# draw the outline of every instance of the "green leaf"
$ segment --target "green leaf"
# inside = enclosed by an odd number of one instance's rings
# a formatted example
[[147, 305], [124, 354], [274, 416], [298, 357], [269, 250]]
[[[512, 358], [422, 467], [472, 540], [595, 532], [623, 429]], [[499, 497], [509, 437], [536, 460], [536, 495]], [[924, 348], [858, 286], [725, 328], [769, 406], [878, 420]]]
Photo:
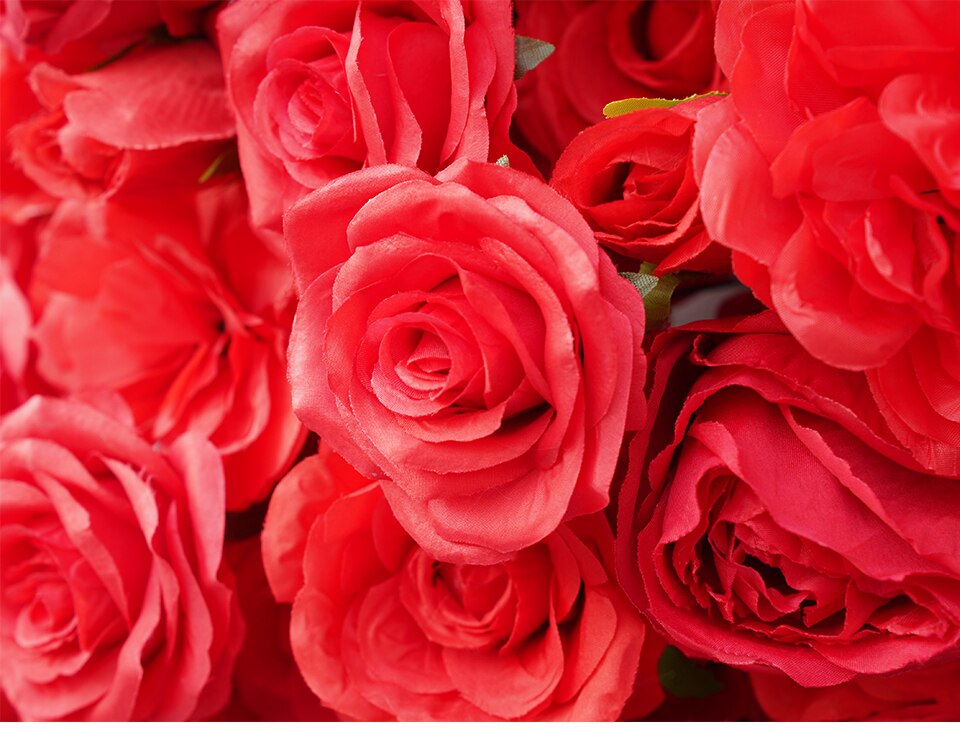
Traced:
[[525, 36], [515, 35], [515, 70], [514, 79], [518, 80], [531, 70], [540, 64], [556, 50], [555, 46], [547, 42]]
[[727, 96], [726, 92], [713, 91], [702, 94], [693, 94], [687, 97], [680, 99], [650, 98], [631, 98], [614, 101], [607, 104], [603, 110], [605, 117], [610, 118], [630, 113], [637, 110], [655, 108], [669, 108], [685, 102], [704, 97], [715, 96]]
[[724, 687], [708, 668], [698, 665], [686, 657], [676, 648], [668, 645], [661, 654], [658, 664], [658, 673], [661, 685], [666, 691], [679, 698], [703, 698], [723, 691]]
[[673, 293], [680, 281], [675, 274], [666, 274], [659, 277], [653, 274], [654, 265], [648, 262], [644, 262], [639, 271], [619, 273], [636, 288], [643, 298], [646, 317], [646, 328], [649, 330], [662, 324], [666, 321], [670, 313], [670, 301]]

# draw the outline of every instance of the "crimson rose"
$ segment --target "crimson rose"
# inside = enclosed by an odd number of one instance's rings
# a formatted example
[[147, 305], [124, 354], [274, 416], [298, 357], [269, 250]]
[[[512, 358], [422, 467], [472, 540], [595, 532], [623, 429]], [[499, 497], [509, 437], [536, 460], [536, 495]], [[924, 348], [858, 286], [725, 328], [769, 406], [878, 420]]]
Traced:
[[267, 582], [261, 557], [261, 543], [258, 536], [238, 541], [228, 541], [224, 547], [225, 562], [231, 568], [236, 579], [236, 595], [247, 627], [251, 629], [247, 634], [237, 659], [234, 672], [232, 708], [242, 713], [241, 718], [269, 721], [336, 721], [336, 716], [320, 702], [305, 684], [292, 655], [289, 635], [290, 605], [276, 601]]
[[518, 82], [519, 102], [514, 122], [526, 148], [536, 152], [539, 167], [548, 173], [564, 148], [582, 129], [603, 119], [603, 107], [611, 101], [634, 97], [679, 98], [720, 88], [721, 76], [713, 53], [714, 3], [709, 0], [632, 0], [619, 2], [571, 0], [547, 3], [540, 0], [517, 0], [517, 33], [554, 44], [555, 52]]
[[683, 269], [710, 272], [729, 272], [729, 251], [713, 242], [705, 229], [701, 218], [699, 192], [694, 176], [690, 150], [698, 112], [718, 100], [718, 96], [705, 96], [667, 108], [648, 108], [617, 116], [589, 127], [570, 142], [554, 168], [551, 185], [571, 201], [589, 222], [601, 244], [633, 259], [656, 263], [658, 273]]
[[771, 719], [785, 721], [955, 721], [960, 720], [960, 698], [957, 694], [957, 681], [960, 676], [960, 665], [953, 663], [879, 677], [862, 677], [835, 687], [823, 688], [803, 688], [781, 674], [758, 673], [750, 674], [758, 700]]
[[832, 368], [810, 357], [769, 311], [740, 322], [702, 322], [660, 335], [651, 346], [650, 422], [632, 446], [630, 474], [621, 491], [618, 522], [618, 574], [627, 593], [672, 640], [687, 652], [733, 665], [777, 667], [803, 686], [825, 686], [956, 658], [960, 636], [960, 481], [930, 473], [905, 450], [885, 423], [863, 375]]

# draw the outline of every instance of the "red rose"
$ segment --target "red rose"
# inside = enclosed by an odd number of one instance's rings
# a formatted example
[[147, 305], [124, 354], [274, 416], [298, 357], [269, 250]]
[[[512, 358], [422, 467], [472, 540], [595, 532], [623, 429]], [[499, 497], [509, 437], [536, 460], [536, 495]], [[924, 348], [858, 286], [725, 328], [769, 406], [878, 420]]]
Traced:
[[[417, 546], [397, 523], [379, 487], [366, 481], [326, 450], [302, 463], [278, 486], [269, 506], [263, 537], [266, 571], [279, 600], [295, 599], [291, 619], [291, 645], [305, 680], [323, 701], [344, 716], [366, 720], [615, 720], [630, 693], [647, 632], [641, 619], [615, 586], [608, 569], [613, 538], [602, 514], [579, 518], [502, 564], [487, 566], [442, 563]], [[658, 687], [648, 685], [643, 714], [663, 700]]]
[[36, 397], [0, 422], [0, 537], [2, 578], [0, 648], [0, 685], [21, 717], [34, 720], [182, 720], [209, 716], [227, 701], [231, 670], [244, 628], [221, 564], [224, 522], [224, 481], [219, 457], [210, 444], [195, 434], [184, 434], [168, 448], [155, 448], [135, 434], [132, 417], [114, 402], [111, 415], [79, 402]]
[[3, 326], [0, 330], [0, 414], [6, 413], [24, 401], [27, 395], [25, 383], [28, 362], [30, 335], [33, 324], [32, 315], [27, 299], [14, 278], [10, 264], [5, 256], [0, 258], [0, 310], [3, 314]]
[[21, 721], [18, 714], [4, 694], [0, 690], [0, 721], [10, 722], [15, 721]]
[[630, 97], [678, 98], [718, 89], [722, 79], [713, 53], [714, 3], [709, 0], [674, 2], [663, 0], [635, 0], [631, 2], [545, 2], [541, 0], [517, 0], [517, 34], [554, 44], [555, 52], [518, 82], [519, 102], [514, 122], [527, 148], [537, 152], [539, 166], [548, 173], [566, 145], [584, 128], [603, 119], [602, 109], [609, 102]]
[[218, 19], [220, 44], [232, 99], [237, 112], [241, 161], [252, 204], [253, 221], [280, 232], [280, 215], [297, 197], [343, 174], [371, 165], [397, 163], [435, 172], [460, 157], [484, 161], [508, 153], [518, 159], [506, 136], [516, 94], [513, 84], [514, 52], [509, 0], [410, 0], [398, 3], [293, 1], [280, 3], [262, 3], [240, 0], [226, 9]]
[[618, 574], [627, 593], [676, 644], [690, 653], [736, 666], [776, 667], [804, 686], [832, 686], [859, 677], [888, 673], [958, 656], [960, 634], [960, 481], [927, 473], [899, 443], [882, 418], [863, 374], [832, 368], [810, 357], [767, 311], [737, 324], [703, 322], [659, 336], [652, 345], [649, 426], [632, 446], [630, 473], [620, 494]]
[[703, 225], [699, 208], [699, 191], [694, 177], [690, 149], [698, 111], [719, 100], [715, 95], [688, 101], [670, 108], [649, 108], [614, 117], [588, 128], [571, 141], [554, 168], [551, 185], [571, 201], [589, 222], [601, 244], [631, 258], [658, 264], [657, 273], [684, 269], [711, 272], [729, 272], [729, 251], [712, 242]]
[[227, 149], [225, 141], [234, 135], [236, 125], [227, 104], [218, 55], [210, 45], [199, 41], [153, 48], [133, 53], [99, 71], [72, 76], [43, 62], [34, 68], [29, 80], [45, 110], [12, 129], [13, 158], [34, 181], [50, 194], [60, 197], [81, 198], [116, 194], [120, 189], [152, 195], [160, 188], [195, 183], [212, 162]]
[[293, 658], [289, 637], [290, 606], [274, 599], [264, 573], [259, 539], [255, 538], [229, 542], [224, 546], [225, 560], [236, 578], [236, 592], [246, 625], [250, 630], [238, 655], [234, 675], [234, 691], [233, 708], [249, 719], [268, 721], [336, 721], [335, 715], [323, 706], [303, 680]]
[[783, 675], [764, 673], [750, 674], [759, 701], [771, 719], [785, 721], [955, 721], [960, 720], [960, 698], [957, 694], [957, 681], [960, 676], [960, 665], [954, 663], [914, 671], [878, 677], [863, 677], [835, 687], [810, 689], [799, 686]]
[[0, 46], [0, 312], [3, 316], [0, 331], [0, 415], [18, 406], [32, 393], [41, 390], [36, 378], [30, 342], [33, 315], [25, 292], [36, 254], [36, 233], [39, 225], [48, 218], [57, 201], [44, 193], [12, 163], [9, 141], [10, 127], [37, 111], [37, 103], [26, 81], [31, 66], [16, 61], [5, 47]]
[[108, 388], [120, 391], [130, 403], [140, 427], [154, 440], [167, 440], [190, 429], [209, 437], [225, 457], [228, 510], [237, 510], [265, 497], [273, 482], [289, 467], [305, 434], [292, 410], [285, 374], [286, 332], [290, 317], [284, 310], [290, 279], [285, 263], [274, 257], [247, 227], [242, 189], [235, 183], [210, 188], [182, 198], [173, 196], [128, 206], [111, 201], [95, 207], [65, 202], [42, 234], [43, 246], [33, 274], [33, 298], [41, 313], [34, 336], [39, 350], [38, 371], [50, 383], [69, 392]]
[[31, 47], [47, 55], [60, 54], [73, 58], [80, 64], [88, 66], [104, 60], [145, 38], [148, 30], [162, 22], [173, 36], [187, 36], [200, 31], [201, 12], [216, 4], [216, 0], [4, 0], [0, 12], [0, 37], [18, 57], [23, 58]]
[[444, 560], [493, 562], [544, 538], [566, 519], [604, 508], [625, 429], [639, 428], [643, 418], [643, 301], [598, 248], [589, 227], [568, 202], [535, 178], [497, 165], [460, 161], [433, 178], [415, 169], [383, 166], [351, 174], [310, 195], [292, 208], [285, 220], [285, 236], [301, 296], [291, 336], [289, 374], [297, 416], [367, 475], [391, 477], [383, 489], [401, 523], [423, 546]]
[[[949, 356], [960, 350], [960, 284], [956, 259], [960, 238], [960, 164], [956, 135], [960, 125], [960, 18], [954, 3], [877, 3], [865, 17], [859, 4], [800, 0], [782, 3], [723, 3], [718, 14], [717, 56], [731, 82], [731, 97], [705, 111], [698, 120], [694, 156], [700, 179], [705, 224], [713, 238], [734, 250], [733, 269], [773, 309], [808, 351], [830, 365], [858, 370], [879, 369], [871, 379], [891, 425], [902, 421], [946, 447], [935, 455], [920, 444], [914, 455], [933, 470], [960, 475], [960, 376]], [[918, 375], [909, 374], [911, 397], [899, 398], [887, 385], [909, 371], [922, 352], [927, 361]]]

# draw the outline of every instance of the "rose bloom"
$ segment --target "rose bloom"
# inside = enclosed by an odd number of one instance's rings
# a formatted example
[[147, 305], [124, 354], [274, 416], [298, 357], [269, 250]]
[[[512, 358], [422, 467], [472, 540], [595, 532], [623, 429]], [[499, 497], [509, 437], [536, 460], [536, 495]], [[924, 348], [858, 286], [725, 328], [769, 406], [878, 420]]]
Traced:
[[0, 533], [2, 589], [0, 596], [0, 686], [22, 719], [106, 721], [199, 719], [212, 714], [227, 701], [231, 671], [244, 628], [221, 559], [224, 523], [224, 477], [217, 450], [195, 433], [185, 434], [168, 446], [153, 447], [135, 433], [132, 417], [118, 399], [101, 398], [97, 407], [73, 401], [35, 397], [0, 423]]
[[269, 721], [336, 721], [336, 715], [324, 707], [305, 683], [294, 660], [290, 646], [290, 604], [275, 601], [264, 572], [260, 539], [256, 537], [227, 542], [224, 547], [224, 556], [236, 579], [236, 593], [246, 626], [252, 630], [246, 636], [236, 662], [233, 679], [234, 694], [231, 706], [225, 712], [235, 711], [234, 718]]
[[0, 255], [0, 309], [3, 313], [3, 327], [0, 331], [0, 414], [6, 413], [24, 401], [28, 392], [26, 384], [29, 354], [30, 336], [33, 323], [29, 302], [14, 278], [10, 264], [6, 257]]
[[145, 39], [149, 30], [162, 23], [171, 35], [181, 37], [198, 33], [203, 11], [218, 3], [214, 0], [4, 0], [0, 10], [0, 39], [20, 58], [24, 58], [31, 49], [50, 55], [69, 57], [81, 68], [101, 62], [122, 51], [131, 44]]
[[810, 357], [769, 311], [740, 321], [705, 321], [660, 335], [652, 344], [648, 427], [631, 446], [630, 470], [620, 494], [618, 525], [618, 576], [630, 597], [678, 647], [694, 655], [737, 666], [778, 668], [804, 687], [832, 686], [861, 676], [885, 674], [957, 657], [960, 638], [960, 481], [928, 473], [897, 440], [886, 425], [863, 375], [830, 367]]
[[281, 213], [304, 193], [352, 170], [392, 162], [435, 172], [457, 159], [495, 160], [507, 152], [515, 166], [523, 157], [507, 140], [507, 130], [515, 104], [513, 35], [509, 0], [416, 0], [388, 3], [348, 0], [341, 2], [290, 1], [277, 4], [238, 0], [218, 16], [219, 41], [230, 92], [237, 114], [241, 163], [251, 200], [254, 223], [279, 231]]
[[554, 168], [551, 185], [572, 202], [591, 225], [600, 244], [632, 259], [658, 264], [657, 274], [681, 269], [720, 273], [729, 272], [730, 251], [712, 241], [704, 228], [700, 213], [699, 191], [694, 176], [690, 151], [697, 115], [704, 108], [717, 102], [719, 97], [707, 96], [684, 102], [673, 107], [644, 109], [617, 116], [589, 127], [570, 142]]
[[604, 106], [611, 101], [632, 97], [679, 98], [720, 88], [722, 81], [713, 50], [715, 4], [709, 0], [675, 2], [668, 0], [643, 0], [608, 2], [517, 0], [516, 33], [553, 44], [557, 50], [518, 82], [519, 101], [514, 123], [523, 147], [534, 152], [536, 161], [543, 171], [548, 173], [566, 145], [583, 129], [602, 120]]
[[960, 381], [960, 284], [956, 259], [960, 234], [960, 183], [956, 134], [960, 109], [960, 20], [955, 3], [875, 3], [866, 17], [861, 4], [802, 0], [769, 4], [724, 2], [718, 11], [717, 57], [731, 83], [731, 96], [703, 113], [698, 121], [694, 154], [706, 226], [712, 237], [733, 250], [734, 271], [765, 303], [774, 308], [797, 339], [817, 358], [838, 367], [870, 371], [870, 385], [893, 430], [926, 436], [912, 448], [916, 458], [931, 469], [960, 476]]
[[80, 198], [115, 195], [120, 190], [154, 196], [158, 189], [194, 184], [216, 158], [228, 149], [226, 140], [235, 134], [235, 122], [227, 103], [219, 57], [213, 47], [203, 42], [188, 42], [175, 45], [150, 47], [130, 54], [100, 70], [72, 76], [44, 62], [34, 66], [29, 81], [44, 110], [10, 130], [14, 160], [42, 189], [57, 197]]
[[37, 368], [46, 380], [67, 393], [108, 388], [120, 391], [130, 404], [140, 428], [153, 440], [168, 440], [190, 429], [209, 437], [225, 457], [228, 510], [237, 510], [263, 498], [294, 459], [305, 433], [292, 411], [284, 369], [288, 322], [289, 275], [285, 263], [274, 256], [247, 226], [245, 200], [239, 182], [229, 182], [179, 196], [173, 194], [124, 206], [112, 199], [95, 207], [66, 201], [41, 234], [42, 246], [32, 278], [32, 298], [40, 314], [34, 335], [39, 353]]
[[324, 702], [345, 717], [366, 720], [614, 720], [634, 690], [634, 679], [639, 673], [634, 709], [641, 716], [663, 700], [654, 670], [657, 656], [646, 652], [649, 630], [615, 584], [611, 574], [612, 534], [602, 514], [579, 518], [502, 564], [488, 566], [442, 563], [417, 546], [396, 521], [378, 485], [367, 481], [321, 443], [321, 453], [297, 465], [279, 484], [269, 506], [262, 539], [266, 574], [279, 601], [293, 602], [290, 643], [305, 680]]
[[41, 190], [13, 163], [9, 132], [12, 126], [22, 121], [38, 110], [38, 104], [26, 81], [32, 65], [17, 61], [5, 46], [0, 45], [0, 312], [3, 316], [0, 331], [0, 414], [4, 414], [21, 404], [31, 393], [42, 391], [42, 385], [37, 383], [30, 340], [33, 323], [33, 315], [26, 292], [36, 253], [36, 236], [38, 228], [49, 217], [57, 201]]
[[757, 697], [770, 719], [784, 721], [953, 721], [960, 719], [960, 698], [957, 694], [957, 680], [960, 676], [960, 665], [953, 663], [879, 677], [862, 677], [838, 686], [826, 688], [805, 688], [794, 683], [789, 678], [779, 674], [755, 673], [751, 675]]
[[386, 165], [346, 176], [298, 202], [285, 219], [285, 236], [301, 296], [291, 336], [289, 374], [297, 416], [368, 476], [390, 476], [383, 488], [398, 519], [419, 543], [443, 560], [494, 562], [542, 539], [567, 518], [595, 512], [606, 506], [624, 432], [641, 426], [644, 414], [642, 336], [644, 321], [642, 297], [616, 271], [575, 209], [545, 184], [528, 175], [495, 165], [461, 161], [433, 178], [422, 171]]

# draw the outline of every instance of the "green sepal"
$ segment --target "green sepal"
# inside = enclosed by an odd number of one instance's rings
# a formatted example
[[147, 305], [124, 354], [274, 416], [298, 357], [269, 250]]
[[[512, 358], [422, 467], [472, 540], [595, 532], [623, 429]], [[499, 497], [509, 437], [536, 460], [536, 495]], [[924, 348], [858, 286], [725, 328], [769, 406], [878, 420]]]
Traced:
[[515, 35], [515, 68], [514, 79], [518, 80], [541, 63], [557, 49], [554, 45], [544, 41], [520, 35]]
[[661, 685], [667, 692], [679, 698], [703, 698], [723, 691], [724, 685], [718, 681], [709, 668], [698, 665], [686, 657], [676, 648], [672, 646], [667, 646], [662, 653], [658, 662], [658, 674]]
[[603, 112], [606, 118], [610, 118], [630, 113], [638, 110], [656, 108], [670, 108], [685, 102], [700, 98], [714, 96], [727, 96], [726, 92], [713, 91], [700, 94], [693, 94], [687, 97], [679, 99], [653, 98], [631, 98], [614, 101], [604, 105]]
[[638, 272], [621, 272], [621, 276], [628, 280], [638, 291], [643, 299], [646, 318], [646, 329], [649, 330], [665, 323], [670, 313], [671, 306], [670, 302], [673, 293], [680, 281], [678, 276], [673, 274], [667, 274], [659, 276], [653, 275], [654, 265], [645, 261]]

